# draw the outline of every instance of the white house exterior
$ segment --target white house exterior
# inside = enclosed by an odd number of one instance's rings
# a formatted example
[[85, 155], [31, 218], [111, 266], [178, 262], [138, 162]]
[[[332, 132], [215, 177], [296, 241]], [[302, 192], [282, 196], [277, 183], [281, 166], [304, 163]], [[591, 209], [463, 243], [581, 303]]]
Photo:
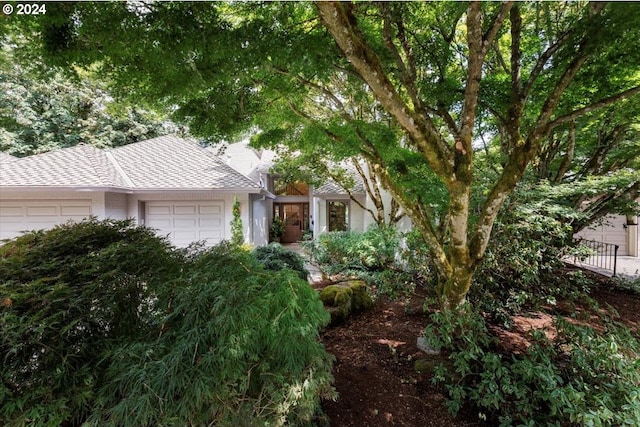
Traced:
[[[197, 143], [174, 136], [164, 136], [117, 148], [105, 150], [83, 145], [20, 158], [0, 152], [0, 240], [16, 237], [23, 231], [47, 228], [72, 220], [78, 221], [88, 217], [122, 219], [133, 218], [135, 222], [157, 229], [159, 234], [167, 236], [174, 245], [182, 247], [198, 240], [212, 245], [231, 237], [232, 206], [236, 197], [240, 203], [245, 241], [260, 246], [269, 243], [269, 231], [274, 215], [281, 216], [287, 228], [284, 242], [299, 240], [306, 231], [316, 236], [325, 232], [341, 230], [363, 231], [375, 221], [362, 206], [376, 211], [360, 176], [354, 173], [355, 185], [350, 194], [332, 181], [315, 188], [302, 183], [280, 183], [271, 170], [276, 153], [268, 150], [254, 150], [244, 142], [223, 147], [203, 147]], [[639, 256], [638, 217], [612, 215], [603, 224], [582, 230], [577, 237], [620, 245], [618, 255]], [[407, 217], [398, 225], [403, 231], [412, 227]]]
[[[197, 143], [174, 136], [164, 136], [116, 148], [105, 150], [83, 145], [20, 158], [0, 152], [0, 240], [16, 237], [23, 231], [47, 228], [72, 220], [76, 222], [89, 217], [121, 219], [133, 218], [136, 223], [154, 228], [160, 235], [167, 236], [174, 245], [183, 247], [197, 240], [212, 245], [231, 237], [232, 206], [235, 198], [239, 199], [245, 241], [260, 246], [269, 243], [269, 230], [274, 214], [284, 219], [286, 231], [283, 242], [298, 241], [306, 231], [316, 235], [328, 231], [345, 230], [364, 231], [373, 221], [368, 212], [358, 206], [342, 188], [330, 182], [316, 189], [301, 183], [281, 183], [270, 169], [276, 154], [267, 150], [259, 151], [251, 148], [244, 142], [223, 147], [203, 147]], [[351, 193], [363, 206], [371, 207], [362, 182], [356, 177], [356, 184]]]
[[618, 256], [625, 256], [640, 257], [639, 251], [638, 216], [611, 215], [606, 217], [602, 223], [587, 228], [577, 233], [576, 237], [587, 240], [591, 240], [618, 245]]
[[22, 158], [5, 158], [0, 161], [0, 239], [12, 238], [27, 230], [47, 228], [72, 220], [81, 220], [88, 217], [123, 219], [132, 218], [138, 223], [157, 229], [158, 234], [167, 236], [175, 246], [185, 246], [194, 241], [202, 240], [211, 245], [231, 236], [232, 205], [236, 196], [240, 203], [245, 239], [249, 242], [265, 243], [269, 237], [264, 228], [255, 229], [251, 220], [253, 205], [249, 200], [260, 199], [269, 194], [255, 182], [229, 166], [197, 143], [172, 136], [165, 136], [109, 150], [102, 150], [83, 145]]

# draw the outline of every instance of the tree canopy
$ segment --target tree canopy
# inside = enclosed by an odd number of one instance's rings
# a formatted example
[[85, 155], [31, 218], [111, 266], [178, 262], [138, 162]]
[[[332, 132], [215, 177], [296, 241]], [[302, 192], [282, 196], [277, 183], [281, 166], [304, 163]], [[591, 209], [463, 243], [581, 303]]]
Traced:
[[192, 132], [214, 140], [257, 130], [256, 144], [293, 141], [301, 147], [311, 147], [341, 160], [357, 156], [367, 161], [380, 184], [398, 201], [428, 245], [440, 279], [441, 296], [445, 306], [456, 307], [464, 300], [489, 241], [494, 222], [505, 201], [523, 179], [544, 179], [556, 185], [579, 182], [586, 187], [615, 175], [618, 179], [587, 195], [594, 200], [638, 197], [637, 95], [640, 91], [640, 52], [635, 43], [640, 37], [640, 5], [632, 3], [558, 2], [377, 2], [207, 3], [51, 3], [45, 16], [2, 23], [8, 31], [19, 31], [30, 40], [28, 50], [44, 52], [52, 64], [77, 64], [100, 72], [122, 94], [173, 110], [175, 117], [188, 123]]
[[119, 102], [110, 95], [105, 82], [87, 72], [75, 69], [73, 74], [64, 72], [57, 67], [44, 67], [39, 57], [25, 64], [14, 52], [16, 45], [6, 40], [0, 51], [0, 150], [18, 156], [25, 156], [84, 143], [99, 147], [114, 147], [154, 137], [162, 134], [178, 132], [179, 128], [165, 118], [166, 114], [158, 114], [132, 102]]

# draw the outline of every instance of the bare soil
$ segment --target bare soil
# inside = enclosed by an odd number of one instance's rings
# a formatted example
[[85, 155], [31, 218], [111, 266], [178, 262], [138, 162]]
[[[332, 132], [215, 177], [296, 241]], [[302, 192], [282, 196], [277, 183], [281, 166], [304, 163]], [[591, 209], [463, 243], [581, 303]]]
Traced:
[[[435, 364], [441, 356], [430, 356], [417, 348], [416, 341], [429, 321], [429, 315], [422, 311], [423, 296], [419, 292], [409, 301], [380, 300], [371, 311], [352, 317], [343, 324], [323, 331], [322, 340], [328, 351], [336, 357], [334, 368], [335, 386], [339, 394], [337, 401], [323, 401], [323, 409], [332, 427], [399, 426], [484, 426], [472, 408], [466, 408], [455, 418], [447, 412], [445, 391], [442, 387], [432, 385], [430, 373], [419, 374], [414, 368], [415, 360], [422, 359]], [[597, 326], [604, 316], [617, 317], [633, 329], [640, 331], [640, 297], [613, 290], [610, 282], [601, 278], [600, 286], [591, 293], [591, 297], [597, 301], [599, 308], [594, 311], [587, 303], [572, 304], [561, 302], [548, 310]], [[515, 318], [515, 327], [510, 331], [495, 331], [507, 348], [517, 352], [527, 344], [524, 338], [530, 328], [548, 328], [552, 318], [548, 313], [536, 312]]]

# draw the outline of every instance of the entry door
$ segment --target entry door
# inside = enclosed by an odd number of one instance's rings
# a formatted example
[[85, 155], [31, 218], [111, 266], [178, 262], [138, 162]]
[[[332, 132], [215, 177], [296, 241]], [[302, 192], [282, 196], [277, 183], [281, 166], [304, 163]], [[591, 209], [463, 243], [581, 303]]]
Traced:
[[303, 226], [303, 203], [288, 204], [281, 204], [281, 214], [285, 230], [284, 234], [281, 239], [281, 243], [291, 243], [299, 241], [301, 239]]

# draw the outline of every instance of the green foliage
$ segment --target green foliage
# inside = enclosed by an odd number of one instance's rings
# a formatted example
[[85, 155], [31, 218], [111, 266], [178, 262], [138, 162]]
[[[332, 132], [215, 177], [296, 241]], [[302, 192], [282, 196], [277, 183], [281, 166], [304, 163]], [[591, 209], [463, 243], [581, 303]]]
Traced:
[[477, 285], [470, 294], [470, 300], [477, 304], [497, 321], [507, 323], [511, 315], [536, 304], [554, 302], [557, 297], [570, 291], [575, 283], [558, 283], [557, 272], [563, 265], [561, 259], [572, 242], [573, 230], [570, 222], [582, 216], [569, 206], [565, 206], [553, 196], [553, 188], [535, 186], [531, 188], [521, 188], [512, 195], [512, 200], [506, 204], [496, 221], [490, 242], [482, 262], [475, 274], [474, 280]]
[[133, 226], [131, 221], [89, 221], [26, 234], [0, 247], [0, 356], [3, 364], [0, 386], [0, 424], [10, 426], [109, 425], [113, 426], [230, 425], [309, 425], [319, 409], [319, 398], [332, 398], [331, 358], [318, 340], [318, 330], [330, 320], [315, 292], [291, 270], [267, 271], [250, 253], [230, 244], [209, 249], [193, 248], [187, 253], [178, 252], [147, 228]]
[[404, 271], [402, 266], [397, 263], [396, 255], [399, 250], [400, 234], [397, 230], [391, 227], [382, 227], [372, 226], [365, 233], [353, 232], [334, 232], [321, 234], [313, 241], [303, 243], [310, 252], [311, 258], [326, 273], [332, 275], [338, 274], [344, 277], [350, 277], [365, 280], [369, 285], [373, 285], [378, 294], [384, 294], [394, 297], [404, 293], [409, 292], [413, 289], [413, 273]]
[[275, 216], [273, 219], [272, 224], [269, 231], [271, 240], [279, 240], [284, 234], [285, 230], [284, 228], [284, 224], [282, 220], [279, 216]]
[[355, 232], [336, 232], [321, 234], [310, 246], [312, 259], [325, 267], [326, 271], [331, 274], [346, 270], [380, 271], [395, 265], [396, 252], [399, 242], [399, 236], [396, 230], [391, 227], [380, 228], [373, 226], [363, 233]]
[[234, 197], [234, 201], [232, 209], [233, 218], [231, 222], [231, 233], [232, 235], [231, 240], [232, 244], [239, 246], [244, 243], [243, 226], [241, 217], [240, 204], [237, 198], [238, 197]]
[[89, 425], [103, 426], [200, 425], [308, 425], [319, 408], [319, 397], [333, 398], [331, 383], [331, 359], [318, 340], [318, 330], [328, 322], [328, 317], [314, 290], [289, 270], [265, 271], [253, 256], [237, 247], [223, 245], [211, 249], [191, 263], [177, 282], [166, 288], [166, 303], [158, 307], [161, 323], [156, 334], [119, 349], [109, 369], [107, 381], [99, 394], [100, 407], [89, 420]]
[[83, 143], [102, 148], [119, 146], [177, 131], [178, 127], [163, 119], [161, 115], [146, 110], [138, 104], [132, 106], [114, 101], [106, 89], [105, 83], [84, 73], [74, 77], [65, 76], [61, 71], [54, 68], [45, 71], [36, 69], [39, 64], [19, 65], [11, 51], [5, 47], [0, 53], [0, 150], [20, 157], [77, 145]]
[[632, 293], [630, 294], [640, 295], [640, 277], [637, 277], [633, 279], [621, 278], [615, 278], [615, 287], [625, 292]]
[[263, 264], [265, 269], [275, 271], [286, 269], [294, 270], [302, 280], [307, 280], [309, 272], [304, 265], [304, 259], [298, 254], [292, 251], [286, 249], [278, 243], [273, 242], [267, 246], [257, 247], [253, 252], [256, 258]]
[[[537, 178], [565, 184], [590, 176], [610, 176], [620, 170], [637, 171], [637, 98], [640, 29], [638, 7], [634, 2], [472, 3], [449, 2], [367, 2], [349, 3], [265, 2], [91, 2], [51, 3], [43, 17], [15, 16], [0, 22], [0, 29], [23, 40], [23, 62], [33, 61], [29, 54], [44, 52], [47, 63], [87, 69], [104, 78], [119, 94], [171, 109], [175, 117], [189, 124], [193, 133], [216, 141], [258, 129], [257, 143], [282, 143], [310, 158], [338, 161], [358, 156], [376, 165], [381, 187], [393, 190], [422, 236], [431, 243], [440, 276], [460, 271], [460, 277], [442, 277], [443, 281], [467, 290], [477, 260], [482, 259], [497, 210], [523, 177], [529, 164], [537, 168]], [[631, 185], [601, 192], [603, 205], [591, 218], [616, 207], [607, 203], [638, 191], [638, 178]], [[486, 168], [491, 174], [471, 173], [483, 151], [487, 152]], [[473, 210], [465, 198], [480, 180], [485, 187], [474, 195]], [[465, 292], [448, 292], [455, 305]], [[571, 148], [569, 135], [574, 122], [577, 136]], [[599, 115], [604, 107], [615, 107], [610, 114]]]
[[0, 394], [0, 424], [14, 426], [27, 425], [54, 426], [82, 421], [90, 412], [102, 383], [114, 349], [122, 342], [151, 334], [154, 316], [152, 297], [154, 288], [175, 276], [179, 266], [179, 260], [166, 240], [157, 237], [150, 229], [133, 226], [131, 221], [95, 220], [58, 226], [51, 230], [27, 233], [0, 246], [0, 357], [2, 363]]
[[448, 408], [455, 415], [465, 404], [470, 403], [477, 407], [480, 417], [496, 425], [506, 426], [517, 425], [580, 425], [603, 426], [638, 425], [640, 418], [640, 342], [624, 327], [607, 324], [604, 331], [598, 332], [587, 326], [580, 326], [558, 318], [554, 324], [558, 335], [552, 342], [539, 330], [529, 336], [531, 344], [524, 354], [503, 354], [495, 350], [495, 340], [488, 331], [480, 315], [467, 307], [463, 311], [432, 314], [433, 324], [427, 328], [426, 336], [432, 346], [446, 350], [450, 360], [436, 368], [433, 379], [434, 383], [444, 383], [449, 395]]

